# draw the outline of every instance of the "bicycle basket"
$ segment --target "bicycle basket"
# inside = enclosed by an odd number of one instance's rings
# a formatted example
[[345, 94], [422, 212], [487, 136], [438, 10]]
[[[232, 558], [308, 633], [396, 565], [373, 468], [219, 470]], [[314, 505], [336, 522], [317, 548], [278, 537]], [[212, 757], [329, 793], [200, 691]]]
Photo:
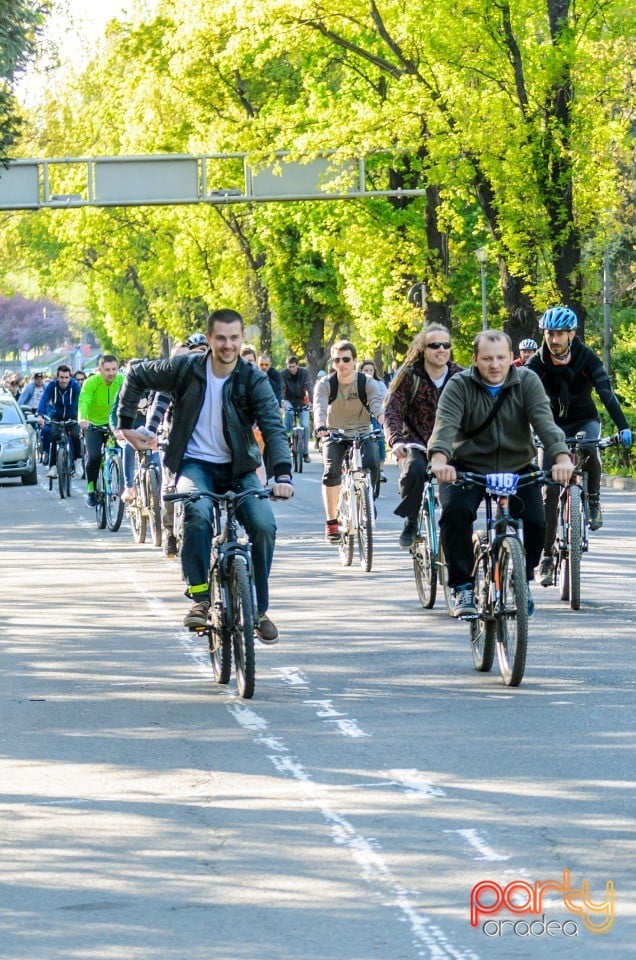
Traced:
[[512, 473], [493, 473], [486, 476], [486, 490], [488, 493], [501, 496], [514, 494], [517, 488], [519, 475]]

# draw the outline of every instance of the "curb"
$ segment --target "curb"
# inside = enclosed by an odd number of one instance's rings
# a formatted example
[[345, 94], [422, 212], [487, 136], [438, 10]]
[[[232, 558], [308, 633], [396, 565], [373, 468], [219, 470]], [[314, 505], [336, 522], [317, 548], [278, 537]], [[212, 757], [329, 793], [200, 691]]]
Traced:
[[632, 491], [636, 490], [636, 478], [610, 475], [602, 475], [601, 481], [601, 485], [612, 489], [628, 491]]

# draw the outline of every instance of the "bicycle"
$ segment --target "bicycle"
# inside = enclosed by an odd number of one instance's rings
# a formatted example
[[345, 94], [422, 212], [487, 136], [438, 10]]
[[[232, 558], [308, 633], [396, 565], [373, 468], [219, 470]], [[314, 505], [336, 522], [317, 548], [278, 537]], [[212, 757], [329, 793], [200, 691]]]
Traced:
[[147, 531], [149, 527], [151, 540], [155, 546], [160, 547], [162, 542], [161, 507], [160, 488], [161, 490], [160, 469], [155, 460], [151, 451], [142, 449], [138, 454], [138, 465], [134, 479], [135, 499], [127, 505], [128, 513], [134, 540], [138, 543], [145, 543]]
[[[453, 607], [452, 591], [448, 585], [447, 568], [439, 535], [437, 515], [439, 505], [437, 480], [428, 470], [417, 522], [417, 534], [409, 550], [412, 557], [416, 587], [419, 600], [424, 609], [432, 609], [436, 600], [438, 584], [442, 589], [448, 613], [452, 615]], [[406, 443], [406, 447], [420, 450], [426, 454], [427, 450], [424, 445], [417, 443]]]
[[293, 423], [289, 439], [292, 458], [293, 470], [298, 473], [302, 473], [305, 453], [305, 430], [300, 421], [300, 413], [311, 410], [308, 405], [293, 406]]
[[468, 486], [481, 485], [485, 491], [486, 530], [473, 533], [474, 566], [473, 570], [477, 616], [464, 618], [469, 624], [472, 656], [476, 670], [487, 673], [492, 668], [496, 646], [499, 667], [504, 683], [508, 686], [519, 686], [524, 674], [527, 652], [528, 626], [528, 595], [522, 521], [511, 516], [509, 510], [509, 500], [516, 490], [527, 485], [545, 483], [551, 476], [547, 473], [537, 470], [526, 474], [500, 473], [484, 475], [468, 472], [457, 472], [457, 482]]
[[[73, 441], [69, 431], [78, 424], [76, 420], [70, 419], [55, 422], [45, 417], [46, 422], [54, 424], [59, 433], [59, 437], [52, 435], [49, 456], [49, 462], [55, 461], [57, 472], [57, 480], [60, 498], [71, 497], [71, 480], [75, 475], [75, 463]], [[53, 489], [54, 478], [49, 477], [49, 490]], [[53, 450], [56, 449], [56, 455], [53, 459]]]
[[[220, 684], [229, 684], [234, 657], [237, 688], [242, 699], [252, 699], [255, 687], [254, 631], [256, 619], [256, 609], [250, 541], [247, 536], [239, 537], [239, 522], [235, 513], [245, 500], [253, 496], [263, 499], [269, 498], [271, 492], [266, 489], [250, 489], [238, 493], [231, 490], [223, 494], [198, 491], [187, 493], [167, 493], [163, 501], [178, 503], [193, 503], [203, 497], [213, 502], [213, 528], [215, 532], [212, 539], [209, 584], [210, 610], [206, 627], [196, 632], [207, 634], [215, 681]], [[226, 517], [222, 523], [222, 511]]]
[[98, 529], [108, 528], [111, 532], [117, 532], [120, 528], [124, 513], [124, 504], [121, 498], [124, 484], [123, 479], [123, 471], [119, 444], [109, 427], [95, 426], [92, 427], [102, 433], [104, 441], [98, 476], [95, 484], [96, 510], [96, 520]]
[[589, 543], [587, 533], [589, 521], [588, 516], [588, 477], [582, 463], [581, 447], [597, 446], [600, 450], [619, 445], [621, 437], [617, 434], [599, 439], [587, 439], [584, 433], [580, 432], [575, 437], [565, 438], [575, 469], [570, 483], [562, 487], [559, 499], [557, 526], [557, 534], [554, 551], [554, 566], [553, 583], [559, 583], [561, 601], [569, 601], [571, 610], [580, 610], [581, 593], [580, 584], [582, 554], [589, 550]]
[[342, 465], [342, 473], [337, 512], [340, 539], [338, 547], [340, 561], [343, 566], [350, 566], [353, 560], [354, 542], [357, 538], [361, 567], [366, 572], [371, 571], [373, 556], [373, 532], [375, 520], [370, 472], [362, 467], [362, 442], [370, 438], [376, 438], [380, 431], [369, 431], [349, 437], [340, 432], [329, 431], [329, 440], [345, 443], [347, 447]]

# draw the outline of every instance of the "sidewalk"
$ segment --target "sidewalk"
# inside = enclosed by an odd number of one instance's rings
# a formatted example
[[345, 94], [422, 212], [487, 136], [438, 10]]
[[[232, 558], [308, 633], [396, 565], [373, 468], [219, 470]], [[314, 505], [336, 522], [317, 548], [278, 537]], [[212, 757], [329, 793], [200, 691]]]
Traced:
[[636, 478], [610, 475], [602, 475], [601, 481], [601, 485], [607, 487], [618, 490], [632, 491], [636, 490]]

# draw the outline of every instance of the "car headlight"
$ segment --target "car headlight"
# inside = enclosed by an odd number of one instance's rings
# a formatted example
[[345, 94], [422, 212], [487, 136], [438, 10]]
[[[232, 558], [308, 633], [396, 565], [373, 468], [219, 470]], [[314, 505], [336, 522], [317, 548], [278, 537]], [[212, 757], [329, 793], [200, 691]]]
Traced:
[[22, 449], [24, 450], [28, 449], [29, 443], [28, 439], [24, 438], [19, 438], [17, 439], [10, 440], [5, 444], [5, 449], [10, 450]]

